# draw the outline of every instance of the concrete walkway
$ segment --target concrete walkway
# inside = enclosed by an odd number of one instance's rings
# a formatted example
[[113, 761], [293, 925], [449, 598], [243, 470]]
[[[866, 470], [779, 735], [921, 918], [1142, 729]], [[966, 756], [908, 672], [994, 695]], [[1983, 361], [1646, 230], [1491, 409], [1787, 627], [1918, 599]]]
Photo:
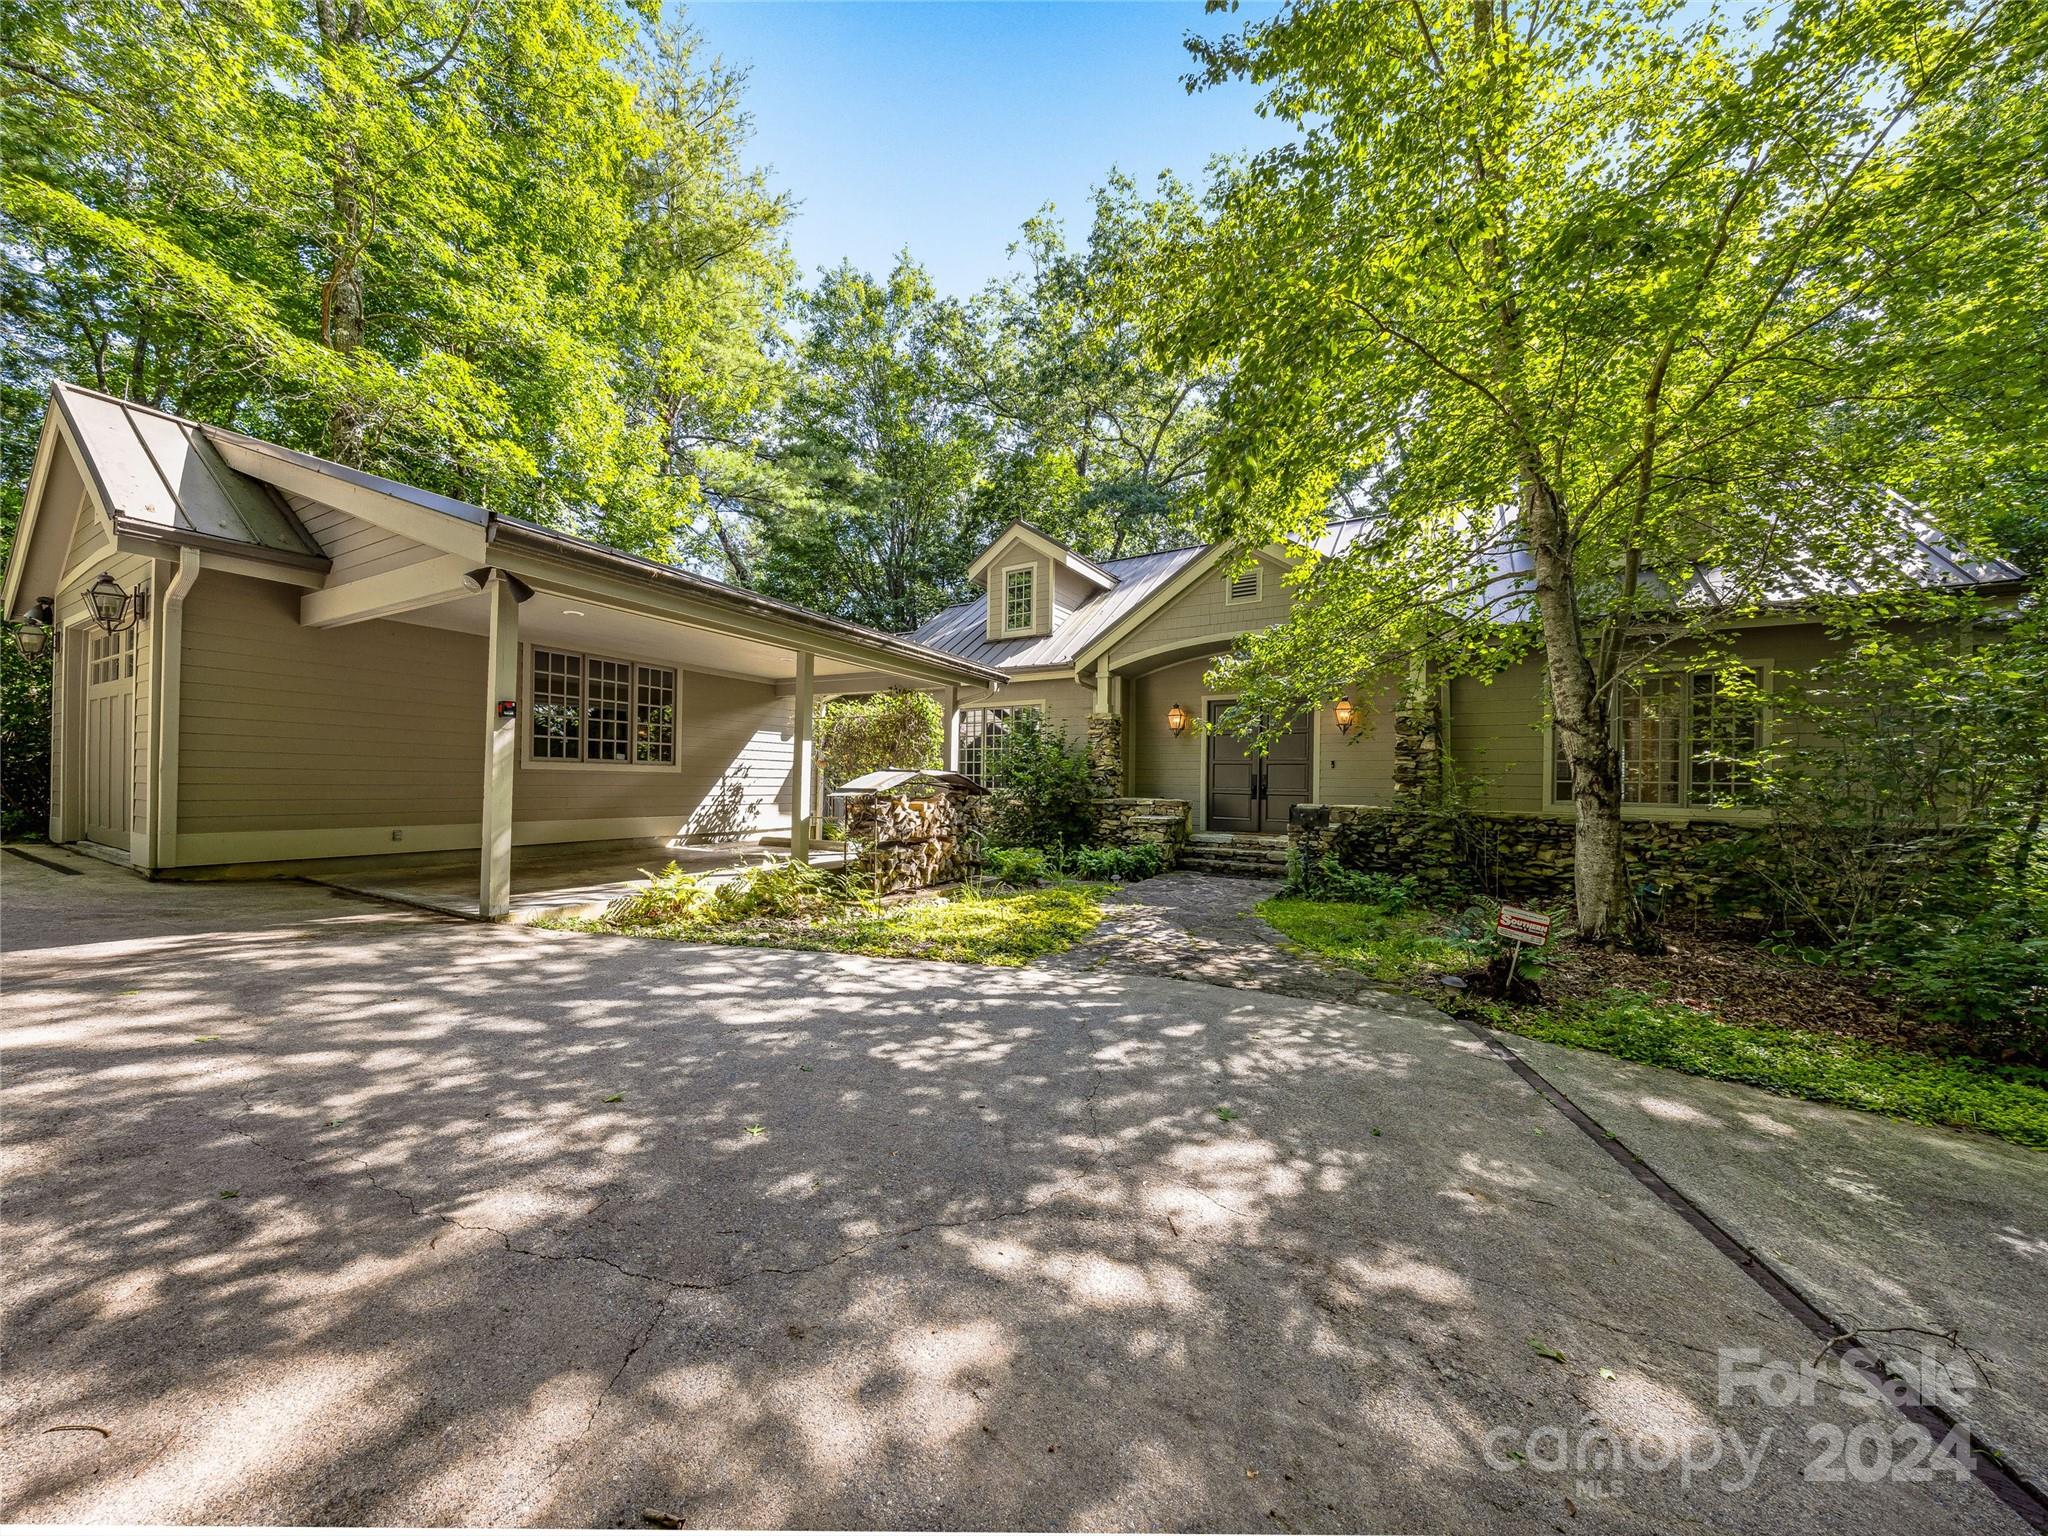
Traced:
[[1796, 1362], [1812, 1345], [1707, 1245], [1453, 1023], [1406, 1009], [1321, 1004], [1158, 978], [1042, 967], [1015, 972], [784, 952], [726, 950], [441, 921], [297, 885], [156, 887], [102, 867], [66, 875], [0, 856], [6, 999], [0, 1516], [14, 1521], [638, 1525], [645, 1509], [697, 1526], [1523, 1531], [1980, 1532], [2021, 1529], [1978, 1485], [1947, 1480], [1820, 1483], [1803, 1478], [1817, 1429], [1897, 1435], [1894, 1411], [1835, 1391], [1789, 1406], [1720, 1388], [1717, 1350]]

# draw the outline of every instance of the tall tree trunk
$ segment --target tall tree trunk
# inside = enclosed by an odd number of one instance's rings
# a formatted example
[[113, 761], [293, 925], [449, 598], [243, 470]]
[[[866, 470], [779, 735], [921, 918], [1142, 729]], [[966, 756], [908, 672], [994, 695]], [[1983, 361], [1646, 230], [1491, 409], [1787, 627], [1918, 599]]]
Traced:
[[[321, 291], [321, 336], [325, 345], [347, 360], [364, 343], [365, 315], [361, 260], [367, 210], [361, 181], [360, 146], [353, 132], [345, 130], [337, 136], [330, 182], [332, 218], [328, 235], [329, 269]], [[365, 426], [359, 402], [345, 386], [330, 408], [328, 447], [330, 456], [343, 464], [358, 465], [363, 461]], [[360, 46], [368, 23], [363, 0], [353, 0], [344, 11], [332, 0], [316, 0], [316, 18], [326, 50], [335, 52]], [[350, 84], [340, 102], [345, 120], [360, 106]]]
[[1628, 897], [1622, 836], [1620, 756], [1613, 739], [1610, 701], [1583, 646], [1566, 509], [1534, 466], [1524, 466], [1523, 524], [1534, 567], [1535, 595], [1542, 631], [1554, 727], [1571, 770], [1576, 821], [1574, 844], [1574, 897], [1576, 929], [1581, 940], [1606, 943], [1627, 936], [1633, 927], [1633, 909]]

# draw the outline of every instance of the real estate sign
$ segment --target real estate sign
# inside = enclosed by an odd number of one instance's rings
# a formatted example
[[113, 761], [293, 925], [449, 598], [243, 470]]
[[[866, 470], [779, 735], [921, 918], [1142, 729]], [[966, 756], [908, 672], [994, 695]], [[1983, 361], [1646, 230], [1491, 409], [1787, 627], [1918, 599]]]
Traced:
[[1500, 908], [1496, 923], [1497, 936], [1522, 944], [1540, 945], [1548, 939], [1553, 919], [1541, 912], [1504, 905]]

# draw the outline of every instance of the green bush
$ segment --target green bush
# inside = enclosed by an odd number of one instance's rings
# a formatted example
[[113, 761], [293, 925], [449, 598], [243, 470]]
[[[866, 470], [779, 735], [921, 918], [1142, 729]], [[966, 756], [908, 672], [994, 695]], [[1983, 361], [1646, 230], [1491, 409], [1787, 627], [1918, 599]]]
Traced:
[[672, 863], [644, 887], [613, 904], [607, 911], [608, 920], [622, 927], [660, 927], [682, 922], [730, 922], [756, 918], [815, 917], [864, 903], [864, 897], [846, 875], [783, 859], [745, 871], [712, 886]]
[[929, 694], [913, 692], [885, 692], [864, 697], [837, 699], [825, 705], [818, 715], [817, 741], [820, 772], [828, 784], [838, 785], [863, 774], [889, 768], [934, 769], [940, 766], [943, 736], [943, 715], [937, 700]]
[[1093, 830], [1095, 792], [1084, 753], [1068, 740], [1063, 730], [1049, 730], [1035, 710], [1016, 714], [986, 773], [995, 791], [992, 836], [1005, 845], [1057, 851], [1085, 843]]
[[984, 869], [987, 878], [1003, 885], [1019, 888], [1043, 884], [1053, 876], [1053, 870], [1043, 850], [1032, 847], [991, 847], [986, 850]]
[[1996, 1060], [2048, 1062], [2048, 935], [2039, 917], [2016, 900], [2004, 900], [1969, 914], [1924, 910], [1895, 914], [1866, 927], [1847, 949], [1848, 956], [1873, 971], [1877, 986], [1916, 1016], [1956, 1031], [1974, 1053]]
[[1376, 907], [1390, 915], [1406, 911], [1414, 902], [1413, 882], [1409, 878], [1392, 876], [1380, 871], [1364, 871], [1347, 868], [1333, 855], [1326, 854], [1311, 864], [1302, 860], [1297, 851], [1290, 851], [1287, 884], [1282, 894], [1300, 899], [1345, 902]]
[[686, 873], [674, 861], [644, 886], [613, 903], [607, 910], [607, 918], [624, 926], [655, 926], [684, 919], [700, 907], [707, 893], [698, 876]]
[[1121, 847], [1097, 847], [1076, 849], [1069, 857], [1068, 871], [1081, 879], [1127, 883], [1151, 878], [1164, 872], [1166, 865], [1165, 851], [1157, 845], [1148, 843]]

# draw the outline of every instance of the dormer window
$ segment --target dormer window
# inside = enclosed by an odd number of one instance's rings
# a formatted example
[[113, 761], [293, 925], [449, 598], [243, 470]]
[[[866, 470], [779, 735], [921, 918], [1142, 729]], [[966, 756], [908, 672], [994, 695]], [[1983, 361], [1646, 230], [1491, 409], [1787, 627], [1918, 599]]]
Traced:
[[1005, 571], [1003, 581], [1003, 628], [1006, 633], [1028, 632], [1033, 626], [1035, 614], [1035, 569], [1031, 566], [1009, 568]]

